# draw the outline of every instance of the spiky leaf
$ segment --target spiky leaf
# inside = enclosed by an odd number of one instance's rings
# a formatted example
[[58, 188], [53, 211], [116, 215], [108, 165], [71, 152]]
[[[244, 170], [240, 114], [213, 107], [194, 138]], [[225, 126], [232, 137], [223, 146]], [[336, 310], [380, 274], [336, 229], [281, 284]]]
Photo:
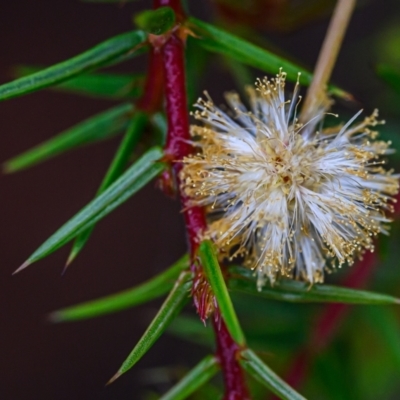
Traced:
[[[265, 72], [275, 74], [282, 68], [287, 74], [288, 80], [295, 81], [298, 79], [298, 73], [301, 72], [300, 83], [304, 85], [310, 85], [312, 78], [312, 74], [303, 68], [288, 61], [278, 56], [267, 50], [262, 48], [206, 22], [191, 17], [188, 20], [188, 26], [197, 34], [201, 44], [210, 51], [225, 55], [245, 64], [259, 69]], [[338, 96], [347, 98], [351, 97], [348, 93], [336, 87], [331, 87], [331, 92]]]
[[167, 293], [171, 290], [176, 280], [181, 272], [189, 267], [188, 256], [185, 255], [169, 268], [160, 274], [138, 286], [112, 295], [59, 310], [51, 313], [49, 317], [52, 322], [63, 322], [74, 321], [96, 317], [120, 311], [150, 301]]
[[245, 338], [236, 315], [232, 302], [227, 289], [223, 275], [216, 256], [216, 251], [214, 246], [211, 241], [205, 240], [200, 244], [199, 251], [201, 262], [216, 299], [223, 319], [234, 341], [240, 345], [245, 345]]
[[257, 288], [256, 281], [252, 272], [245, 268], [235, 267], [230, 270], [232, 275], [228, 285], [230, 290], [251, 294], [272, 299], [293, 302], [327, 302], [357, 304], [400, 304], [400, 299], [387, 295], [361, 290], [337, 286], [321, 284], [315, 284], [311, 286], [307, 283], [291, 280], [281, 280], [272, 287], [267, 285], [263, 286], [259, 291]]
[[27, 151], [5, 162], [3, 168], [4, 172], [9, 173], [19, 171], [45, 161], [51, 158], [83, 145], [95, 142], [109, 138], [120, 132], [128, 126], [129, 120], [133, 112], [133, 108], [131, 104], [123, 104], [91, 117]]
[[124, 202], [161, 172], [165, 167], [164, 163], [157, 162], [163, 155], [162, 149], [157, 148], [153, 148], [149, 150], [116, 181], [105, 191], [88, 204], [40, 246], [16, 272], [18, 272], [34, 262], [50, 254], [95, 224]]
[[218, 371], [220, 367], [218, 361], [214, 355], [208, 355], [202, 360], [190, 371], [186, 375], [183, 379], [179, 382], [170, 390], [159, 399], [161, 400], [184, 400], [198, 389], [214, 376]]
[[[133, 150], [139, 141], [147, 121], [147, 114], [137, 111], [133, 117], [125, 135], [117, 151], [105, 176], [98, 190], [97, 195], [99, 195], [105, 191], [122, 173], [126, 167], [132, 154]], [[68, 265], [73, 261], [86, 244], [94, 228], [94, 225], [87, 230], [81, 233], [75, 240], [68, 259], [67, 264]]]
[[[92, 97], [110, 99], [137, 98], [142, 94], [142, 87], [144, 78], [143, 74], [137, 74], [133, 75], [110, 73], [92, 73], [80, 75], [55, 86], [50, 87], [52, 90]], [[13, 69], [14, 75], [17, 78], [40, 72], [43, 68], [22, 65], [17, 66]]]
[[55, 85], [79, 75], [101, 67], [112, 62], [125, 54], [130, 53], [138, 46], [145, 43], [147, 36], [143, 31], [134, 31], [118, 35], [92, 48], [81, 54], [28, 76], [9, 82], [0, 86], [0, 101], [12, 98]]
[[117, 372], [110, 380], [109, 383], [111, 383], [134, 366], [153, 345], [166, 329], [173, 319], [181, 310], [189, 298], [189, 293], [192, 283], [191, 276], [193, 275], [189, 272], [182, 272], [167, 298], [162, 305], [158, 312], [141, 338]]
[[281, 399], [286, 400], [305, 400], [305, 398], [298, 393], [277, 375], [250, 349], [241, 351], [240, 363], [247, 372]]

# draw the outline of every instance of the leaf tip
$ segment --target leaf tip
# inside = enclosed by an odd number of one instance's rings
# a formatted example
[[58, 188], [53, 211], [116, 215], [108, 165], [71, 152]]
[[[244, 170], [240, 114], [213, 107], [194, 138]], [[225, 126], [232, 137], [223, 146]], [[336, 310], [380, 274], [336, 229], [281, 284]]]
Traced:
[[18, 273], [29, 266], [32, 263], [28, 260], [26, 261], [18, 268], [11, 274], [14, 275]]
[[78, 250], [72, 249], [69, 255], [64, 268], [63, 273], [64, 274], [66, 270], [75, 259], [77, 256], [79, 252]]
[[63, 322], [64, 320], [62, 312], [58, 311], [54, 311], [47, 315], [46, 320], [47, 321], [51, 323], [56, 323]]
[[2, 164], [1, 169], [1, 173], [4, 175], [9, 174], [13, 172], [14, 172], [14, 171], [10, 164], [6, 162]]
[[111, 384], [122, 375], [122, 372], [119, 370], [106, 384], [105, 386], [109, 386]]

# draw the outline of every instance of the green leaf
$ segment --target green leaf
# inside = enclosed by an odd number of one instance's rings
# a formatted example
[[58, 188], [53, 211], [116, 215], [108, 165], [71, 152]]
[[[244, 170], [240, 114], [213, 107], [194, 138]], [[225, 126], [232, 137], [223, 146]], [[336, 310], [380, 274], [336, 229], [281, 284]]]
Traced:
[[198, 391], [196, 391], [191, 398], [193, 400], [214, 400], [222, 398], [221, 391], [217, 386], [209, 382], [208, 382], [201, 387], [200, 387]]
[[252, 350], [248, 349], [241, 351], [241, 356], [240, 363], [247, 372], [281, 399], [288, 400], [305, 400], [305, 398], [298, 393], [277, 375], [266, 365], [263, 362]]
[[45, 88], [63, 82], [76, 76], [103, 66], [112, 62], [119, 57], [133, 52], [137, 46], [144, 44], [148, 36], [143, 31], [134, 31], [122, 34], [112, 38], [104, 42], [77, 56], [33, 74], [13, 81], [0, 86], [0, 101], [12, 98]]
[[394, 310], [386, 308], [368, 307], [363, 313], [368, 319], [370, 326], [377, 332], [382, 345], [386, 346], [388, 348], [388, 352], [396, 363], [397, 370], [400, 370], [400, 340], [399, 342], [400, 326], [399, 320]]
[[204, 76], [206, 68], [209, 65], [210, 53], [199, 44], [199, 40], [194, 39], [192, 36], [188, 36], [185, 49], [185, 69], [186, 77], [187, 99], [189, 109], [195, 103], [199, 96], [200, 91], [200, 84], [202, 84], [202, 77]]
[[[300, 83], [304, 85], [310, 85], [312, 78], [312, 74], [308, 71], [262, 48], [212, 25], [192, 17], [188, 19], [188, 26], [200, 37], [200, 42], [207, 50], [218, 53], [236, 60], [245, 64], [259, 69], [265, 72], [275, 74], [282, 68], [287, 75], [288, 80], [297, 81], [299, 71], [301, 74], [300, 79]], [[337, 87], [331, 86], [330, 89], [332, 93], [340, 97], [349, 98], [350, 95]]]
[[138, 28], [155, 35], [159, 35], [163, 34], [172, 29], [175, 24], [175, 13], [171, 7], [165, 6], [167, 7], [161, 7], [155, 10], [147, 10], [140, 13], [134, 17], [134, 21]]
[[[112, 99], [137, 98], [142, 94], [144, 74], [129, 75], [110, 73], [92, 73], [90, 74], [83, 74], [55, 86], [50, 87], [52, 90], [76, 94], [98, 98]], [[17, 78], [36, 73], [42, 70], [43, 68], [28, 66], [18, 66], [13, 69], [15, 77]]]
[[40, 163], [67, 151], [86, 144], [95, 142], [109, 138], [120, 132], [128, 126], [128, 122], [133, 112], [133, 108], [131, 104], [122, 104], [92, 117], [70, 128], [37, 146], [7, 161], [3, 165], [3, 172], [8, 173], [19, 171]]
[[260, 291], [257, 288], [256, 281], [252, 275], [254, 273], [245, 268], [235, 267], [230, 270], [232, 274], [232, 278], [228, 282], [229, 290], [251, 294], [272, 299], [293, 302], [327, 302], [357, 304], [374, 304], [378, 305], [393, 304], [400, 304], [400, 299], [388, 295], [350, 288], [321, 284], [315, 284], [311, 286], [307, 283], [291, 280], [281, 280], [272, 287], [266, 286], [262, 287]]
[[170, 291], [179, 275], [183, 270], [189, 267], [188, 255], [185, 255], [169, 268], [160, 274], [146, 282], [140, 285], [124, 291], [105, 297], [56, 311], [50, 314], [49, 319], [54, 322], [63, 322], [74, 321], [96, 317], [123, 310], [150, 301], [163, 295]]
[[393, 66], [386, 64], [378, 64], [376, 68], [376, 71], [379, 77], [381, 78], [388, 84], [398, 93], [400, 93], [400, 68], [397, 68]]
[[213, 377], [217, 373], [220, 368], [218, 361], [214, 355], [208, 355], [202, 360], [179, 382], [176, 385], [160, 398], [160, 400], [184, 400], [198, 389]]
[[157, 148], [153, 148], [149, 150], [116, 181], [105, 191], [88, 204], [40, 246], [28, 259], [23, 265], [14, 272], [15, 273], [25, 268], [34, 262], [50, 254], [99, 221], [124, 202], [161, 172], [165, 167], [164, 163], [157, 162], [163, 155], [162, 149]]
[[207, 347], [208, 348], [212, 348], [215, 341], [215, 337], [213, 332], [209, 325], [205, 326], [204, 325], [197, 316], [193, 316], [183, 313], [182, 313], [178, 316], [177, 316], [173, 322], [168, 328], [167, 332], [172, 335], [182, 340], [188, 341], [195, 344]]
[[181, 310], [186, 303], [189, 297], [189, 294], [192, 283], [192, 276], [191, 272], [187, 271], [181, 273], [181, 274], [167, 298], [162, 305], [158, 312], [141, 338], [127, 358], [123, 363], [117, 372], [110, 380], [108, 384], [112, 383], [114, 381], [124, 373], [134, 366], [141, 358], [153, 345], [165, 330], [174, 318]]
[[211, 241], [205, 240], [200, 244], [199, 251], [201, 262], [216, 299], [223, 319], [234, 341], [241, 346], [245, 346], [245, 338], [236, 315], [234, 308], [225, 283], [224, 278], [217, 259], [215, 248]]
[[[97, 195], [99, 195], [105, 191], [122, 173], [128, 164], [130, 158], [134, 149], [139, 141], [147, 121], [147, 114], [139, 111], [137, 111], [133, 117], [125, 135], [118, 149], [106, 174], [98, 190]], [[94, 228], [94, 225], [87, 230], [81, 233], [75, 240], [67, 261], [66, 267], [73, 261], [86, 244]]]
[[166, 143], [167, 131], [167, 121], [165, 115], [162, 113], [158, 112], [151, 115], [150, 120], [150, 122], [154, 130], [153, 134], [154, 134], [156, 144], [162, 147], [164, 147], [165, 143]]

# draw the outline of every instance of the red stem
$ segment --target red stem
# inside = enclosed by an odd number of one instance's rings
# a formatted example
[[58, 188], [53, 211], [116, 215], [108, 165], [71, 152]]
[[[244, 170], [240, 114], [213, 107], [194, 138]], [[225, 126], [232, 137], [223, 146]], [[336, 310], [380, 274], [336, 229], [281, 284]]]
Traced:
[[164, 76], [163, 78], [162, 55], [157, 48], [152, 48], [149, 54], [148, 66], [145, 84], [144, 87], [143, 94], [136, 104], [138, 109], [148, 113], [153, 113], [157, 111], [161, 107], [162, 101], [163, 88]]
[[[179, 173], [182, 168], [181, 160], [192, 152], [192, 146], [190, 145], [189, 120], [187, 106], [184, 59], [184, 44], [179, 34], [179, 28], [174, 30], [166, 41], [161, 50], [163, 58], [164, 66], [166, 108], [168, 127], [167, 140], [165, 150], [166, 159], [172, 163], [174, 177], [179, 189]], [[230, 335], [223, 321], [219, 324], [213, 324], [217, 341], [217, 355], [221, 363], [225, 384], [225, 400], [245, 400], [249, 398], [243, 375], [237, 357], [239, 348]], [[192, 263], [194, 264], [201, 233], [206, 229], [206, 220], [203, 208], [191, 206], [188, 198], [184, 193], [180, 193], [180, 198], [183, 209]], [[176, 0], [155, 0], [155, 7], [164, 6], [169, 6], [173, 8], [178, 17], [178, 21], [184, 17], [180, 2]]]
[[[184, 65], [184, 45], [180, 39], [176, 34], [172, 34], [162, 49], [164, 65], [165, 83], [166, 107], [168, 126], [167, 140], [165, 150], [166, 158], [172, 161], [176, 179], [179, 187], [179, 173], [182, 167], [180, 160], [191, 153], [192, 149], [190, 144], [189, 121], [187, 107]], [[184, 213], [191, 256], [194, 257], [199, 243], [199, 236], [206, 227], [206, 222], [203, 209], [199, 207], [191, 207], [189, 204], [189, 198], [181, 192], [180, 197]]]
[[226, 390], [224, 400], [246, 400], [250, 399], [249, 393], [246, 386], [242, 370], [238, 362], [238, 358], [240, 347], [233, 340], [223, 320], [216, 321], [214, 318], [213, 325], [217, 343], [217, 356], [220, 362], [223, 373], [224, 382]]

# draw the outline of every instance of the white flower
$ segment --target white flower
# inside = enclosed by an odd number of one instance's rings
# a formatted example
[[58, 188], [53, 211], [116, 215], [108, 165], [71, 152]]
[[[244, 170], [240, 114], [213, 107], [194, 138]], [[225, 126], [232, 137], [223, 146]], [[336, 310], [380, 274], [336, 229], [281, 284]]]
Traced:
[[352, 264], [355, 257], [366, 249], [373, 250], [373, 237], [380, 232], [386, 233], [385, 223], [389, 222], [383, 211], [393, 209], [388, 203], [399, 190], [398, 176], [384, 170], [380, 156], [390, 153], [389, 143], [373, 140], [378, 134], [368, 128], [378, 124], [377, 111], [357, 125], [351, 125], [358, 114], [343, 126], [317, 130], [330, 104], [328, 98], [309, 122], [303, 125], [296, 118], [298, 83], [291, 101], [284, 98], [285, 73], [280, 72], [275, 79], [258, 81], [255, 88], [248, 88], [250, 112], [242, 103], [236, 93], [227, 94], [226, 98], [234, 116], [216, 107], [210, 98], [198, 100], [195, 118], [202, 122], [203, 126], [192, 126], [191, 133], [200, 152], [184, 159], [184, 167], [181, 173], [183, 190], [192, 200], [193, 205], [206, 206], [209, 219], [208, 231], [204, 234], [214, 241], [226, 257], [243, 256], [246, 265], [257, 271], [260, 286], [267, 279], [274, 280], [281, 276], [321, 283], [325, 272], [346, 263]]

